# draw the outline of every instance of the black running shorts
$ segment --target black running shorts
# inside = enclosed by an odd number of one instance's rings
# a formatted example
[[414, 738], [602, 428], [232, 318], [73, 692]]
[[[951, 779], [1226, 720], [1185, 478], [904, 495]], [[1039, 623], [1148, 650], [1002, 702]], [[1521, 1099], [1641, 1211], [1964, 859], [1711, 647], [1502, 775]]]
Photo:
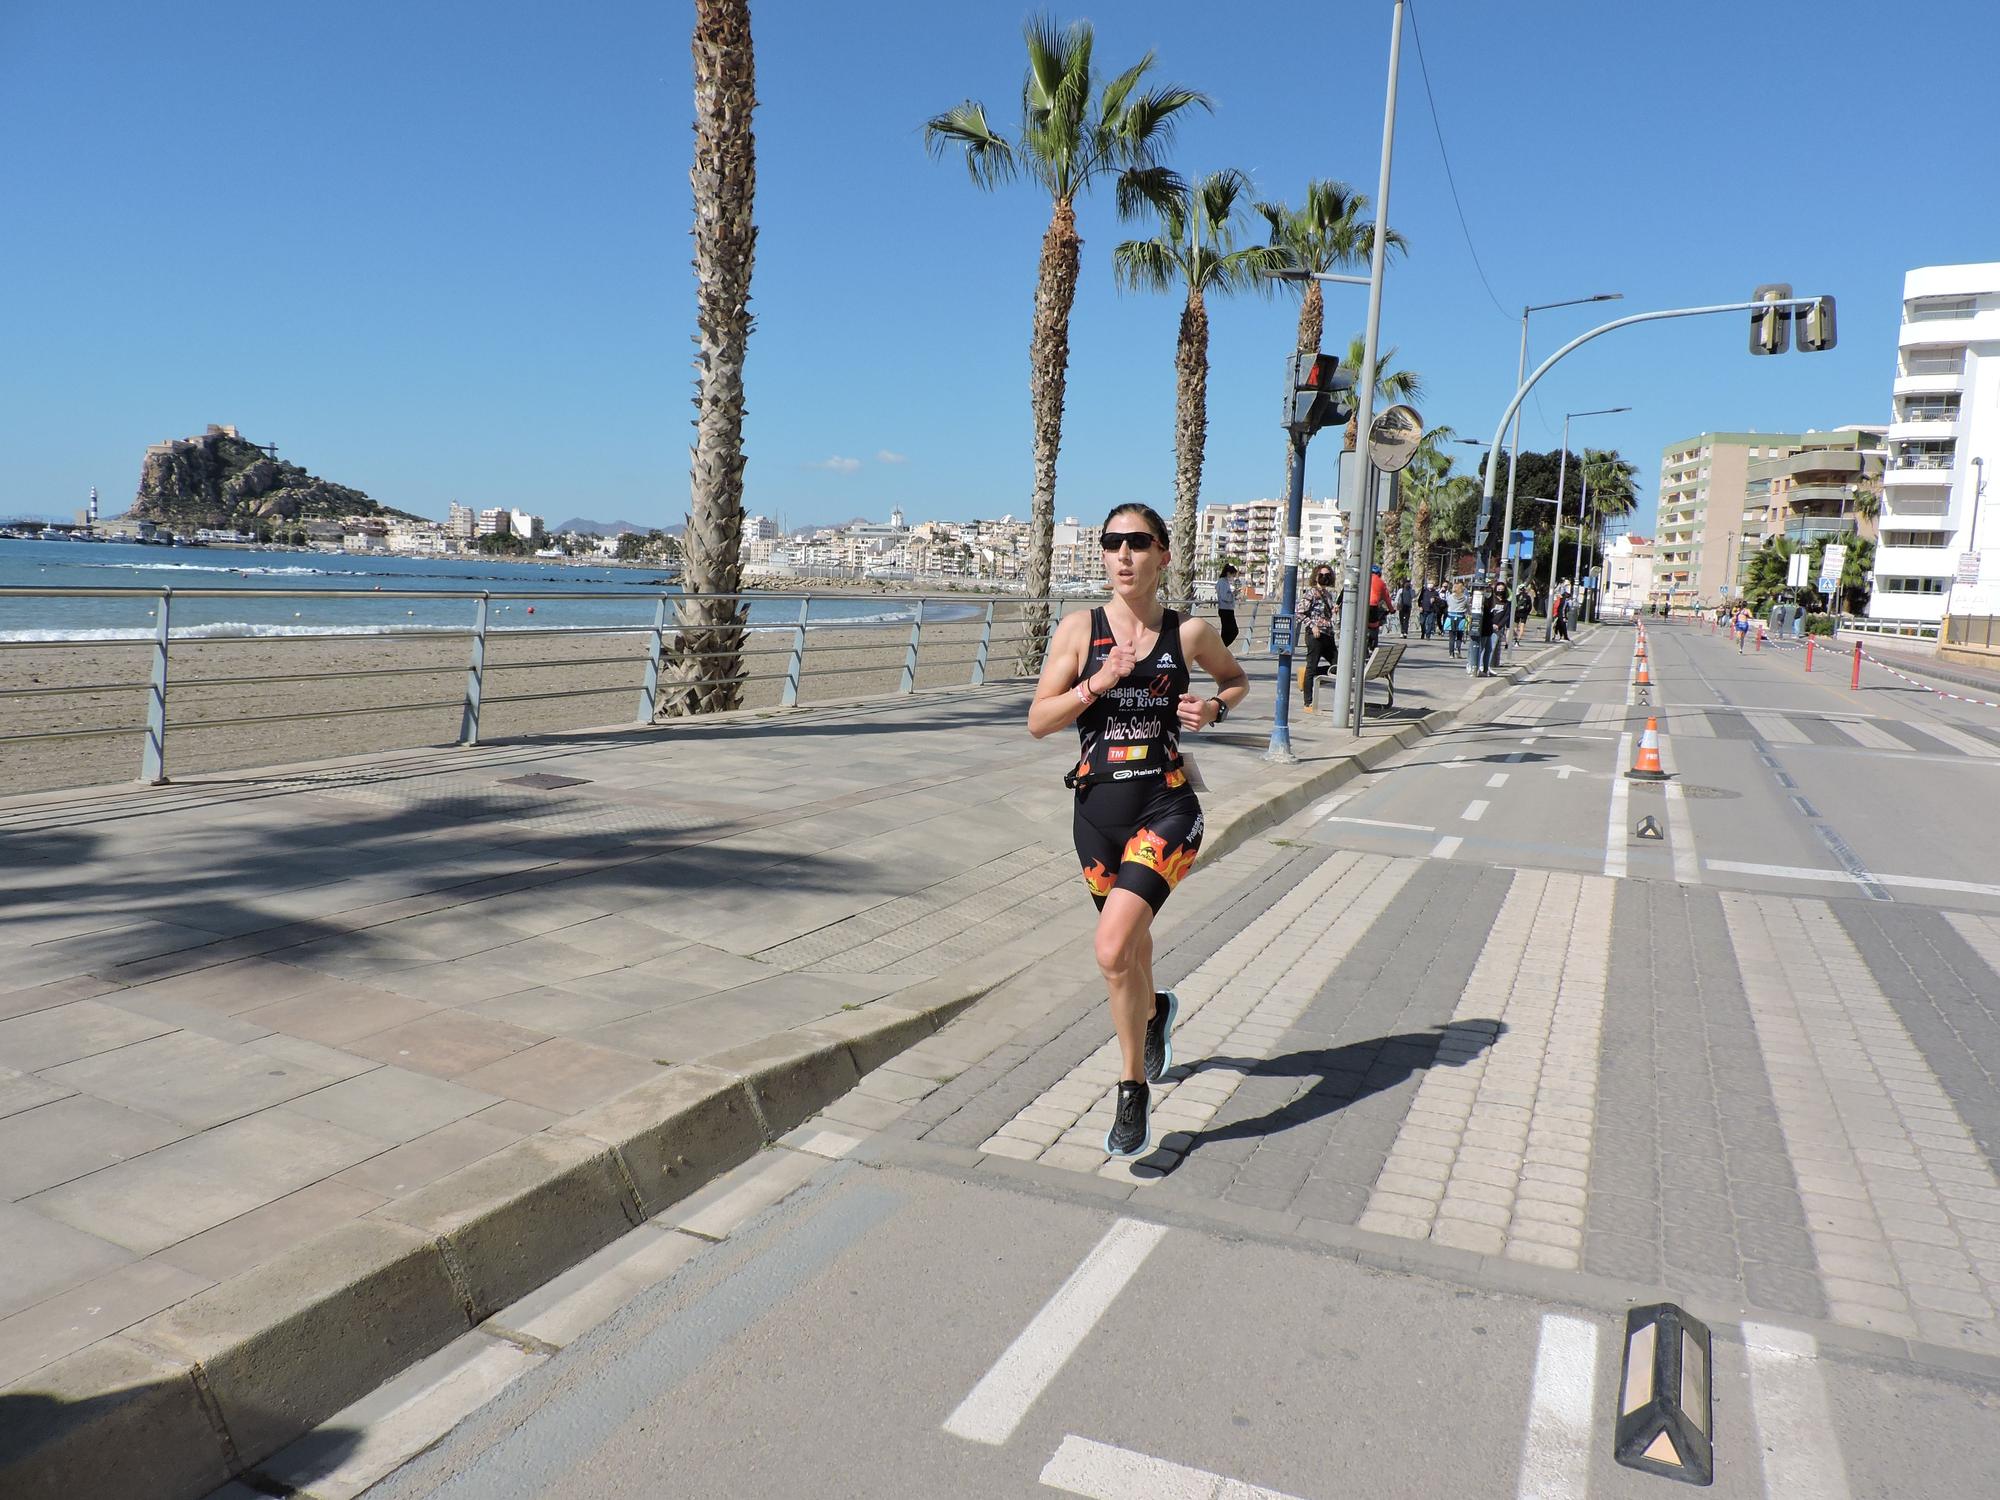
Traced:
[[1124, 888], [1142, 897], [1156, 913], [1196, 860], [1203, 833], [1203, 813], [1195, 793], [1185, 785], [1168, 788], [1155, 776], [1140, 783], [1098, 783], [1076, 795], [1073, 834], [1085, 881], [1099, 910], [1112, 889]]

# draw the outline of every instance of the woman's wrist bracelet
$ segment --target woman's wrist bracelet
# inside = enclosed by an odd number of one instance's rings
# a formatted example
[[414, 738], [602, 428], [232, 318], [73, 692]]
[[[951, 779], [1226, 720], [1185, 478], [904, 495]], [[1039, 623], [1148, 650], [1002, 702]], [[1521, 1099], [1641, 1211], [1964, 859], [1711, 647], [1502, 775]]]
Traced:
[[1079, 702], [1084, 708], [1088, 708], [1095, 700], [1096, 695], [1089, 691], [1084, 682], [1079, 682], [1074, 686], [1073, 691]]

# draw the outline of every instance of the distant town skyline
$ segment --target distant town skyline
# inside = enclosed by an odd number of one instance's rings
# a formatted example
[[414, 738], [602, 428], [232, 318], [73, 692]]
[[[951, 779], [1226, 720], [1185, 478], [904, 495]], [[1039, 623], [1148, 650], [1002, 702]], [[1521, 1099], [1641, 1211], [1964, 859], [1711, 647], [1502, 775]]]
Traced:
[[[33, 145], [0, 165], [19, 231], [0, 244], [11, 357], [0, 371], [0, 511], [71, 516], [96, 485], [108, 509], [128, 504], [147, 444], [225, 421], [388, 506], [442, 518], [449, 501], [674, 525], [685, 516], [688, 415], [687, 129], [691, 114], [684, 17], [623, 0], [581, 29], [522, 0], [482, 8], [470, 50], [461, 13], [365, 1], [325, 15], [220, 0], [203, 15], [239, 61], [229, 91], [191, 92], [157, 60], [186, 45], [184, 12], [122, 0], [69, 8], [33, 1], [15, 11], [0, 68], [0, 126]], [[1641, 469], [1640, 527], [1653, 518], [1652, 454], [1691, 431], [1825, 428], [1887, 419], [1903, 275], [1914, 267], [1990, 259], [2000, 204], [1964, 189], [1985, 100], [1978, 42], [1997, 31], [1990, 7], [1944, 0], [1926, 18], [1967, 41], [1929, 60], [1926, 135], [1948, 146], [1913, 154], [1886, 97], [1820, 86], [1755, 47], [1717, 48], [1741, 12], [1709, 0], [1662, 12], [1565, 2], [1536, 8], [1416, 6], [1423, 52], [1407, 42], [1391, 219], [1412, 245], [1387, 282], [1383, 339], [1427, 379], [1424, 416], [1483, 442], [1513, 377], [1520, 304], [1620, 290], [1621, 311], [1737, 297], [1771, 279], [1839, 297], [1841, 347], [1823, 357], [1750, 360], [1733, 318], [1629, 330], [1581, 351], [1527, 404], [1522, 446], [1554, 449], [1566, 408], [1631, 405], [1572, 434], [1573, 443], [1617, 448]], [[969, 96], [1011, 128], [1021, 69], [1020, 11], [885, 0], [865, 12], [760, 6], [756, 318], [749, 368], [747, 507], [804, 526], [890, 511], [967, 520], [1028, 511], [1027, 308], [1047, 202], [1025, 183], [988, 195], [921, 149], [922, 120]], [[1273, 28], [1216, 29], [1206, 7], [1110, 0], [1089, 9], [1107, 67], [1159, 50], [1158, 75], [1206, 90], [1216, 111], [1189, 123], [1172, 158], [1189, 172], [1240, 165], [1264, 198], [1297, 200], [1308, 177], [1333, 176], [1372, 192], [1388, 25], [1371, 7], [1314, 12], [1281, 45]], [[1147, 234], [1094, 197], [1080, 205], [1084, 243], [1057, 511], [1171, 496], [1175, 298], [1115, 292], [1109, 254], [1119, 239]], [[1252, 297], [1214, 304], [1207, 502], [1241, 502], [1279, 494], [1284, 470], [1275, 391], [1295, 304]], [[1861, 183], [1894, 183], [1897, 212], [1868, 233], [1830, 234], [1753, 168], [1771, 160], [1826, 163]], [[1762, 35], [1856, 37], [1871, 12], [1788, 0], [1758, 13]], [[176, 194], [227, 181], [234, 195], [212, 224], [161, 217]], [[1535, 315], [1534, 353], [1588, 326], [1588, 308]], [[1333, 289], [1327, 347], [1362, 327], [1360, 291]], [[1452, 171], [1448, 183], [1424, 87], [1427, 73]], [[1705, 108], [1683, 108], [1691, 72], [1705, 80]], [[1519, 109], [1526, 76], [1561, 80]]]

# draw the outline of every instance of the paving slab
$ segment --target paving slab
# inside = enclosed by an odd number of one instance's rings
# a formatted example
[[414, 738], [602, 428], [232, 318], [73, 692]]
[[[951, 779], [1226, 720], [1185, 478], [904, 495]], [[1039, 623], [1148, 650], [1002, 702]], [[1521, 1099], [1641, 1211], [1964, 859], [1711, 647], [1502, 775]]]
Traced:
[[[0, 1249], [11, 1265], [3, 1316], [62, 1323], [78, 1289], [103, 1280], [108, 1294], [71, 1344], [20, 1323], [10, 1394], [117, 1366], [124, 1329], [146, 1319], [148, 1347], [221, 1358], [243, 1421], [234, 1461], [248, 1465], [326, 1414], [342, 1371], [316, 1384], [257, 1328], [257, 1286], [292, 1327], [338, 1326], [341, 1286], [314, 1282], [312, 1247], [376, 1221], [464, 1239], [453, 1304], [418, 1320], [441, 1331], [473, 1301], [514, 1296], [588, 1252], [640, 1210], [658, 1213], [772, 1136], [788, 1131], [973, 999], [1088, 931], [1088, 912], [1068, 846], [1067, 745], [1027, 740], [1019, 685], [908, 701], [327, 763], [140, 791], [118, 788], [0, 802], [0, 832], [89, 831], [88, 856], [32, 862], [6, 894], [37, 941], [13, 944], [0, 1014], [0, 1123], [26, 1140], [67, 1137], [0, 1212]], [[1266, 766], [1259, 726], [1197, 747], [1209, 804], [1210, 859], [1418, 732], [1425, 703], [1458, 702], [1471, 685], [1446, 671], [1411, 674], [1404, 712], [1357, 740], [1316, 722], [1294, 726], [1297, 766]], [[967, 1065], [963, 1057], [923, 1053], [842, 1108], [880, 1120]], [[167, 859], [191, 877], [170, 903], [139, 875]], [[505, 784], [546, 769], [578, 782], [546, 793]]]

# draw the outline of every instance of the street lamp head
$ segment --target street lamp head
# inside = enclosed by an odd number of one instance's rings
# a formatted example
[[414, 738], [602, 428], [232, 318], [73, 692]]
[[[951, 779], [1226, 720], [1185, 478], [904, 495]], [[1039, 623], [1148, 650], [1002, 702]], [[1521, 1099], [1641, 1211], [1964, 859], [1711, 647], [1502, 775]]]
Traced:
[[1296, 282], [1311, 280], [1311, 273], [1303, 268], [1283, 268], [1281, 269], [1264, 269], [1259, 273], [1268, 278]]

